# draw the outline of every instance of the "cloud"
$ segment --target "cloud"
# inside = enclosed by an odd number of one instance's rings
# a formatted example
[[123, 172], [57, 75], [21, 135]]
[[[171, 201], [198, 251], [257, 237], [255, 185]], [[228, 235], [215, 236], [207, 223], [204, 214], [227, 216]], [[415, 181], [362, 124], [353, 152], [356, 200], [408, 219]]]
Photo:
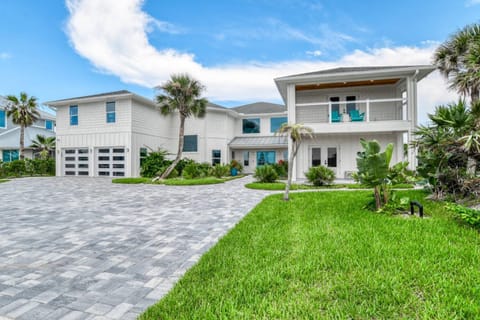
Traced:
[[0, 60], [5, 60], [11, 58], [11, 54], [10, 54], [6, 52], [0, 52]]
[[469, 7], [472, 6], [480, 4], [480, 0], [468, 0], [467, 2], [466, 0], [465, 6]]
[[317, 57], [322, 55], [322, 51], [318, 50], [315, 50], [311, 51], [306, 51], [306, 53], [307, 55]]
[[[220, 64], [213, 66], [206, 66], [197, 62], [193, 54], [179, 52], [173, 49], [159, 50], [150, 44], [147, 35], [152, 18], [141, 10], [143, 0], [67, 0], [67, 6], [70, 13], [66, 31], [72, 45], [79, 54], [87, 59], [100, 71], [117, 76], [125, 83], [132, 83], [148, 87], [153, 87], [165, 81], [174, 73], [185, 72], [190, 74], [206, 85], [208, 98], [214, 101], [248, 101], [260, 100], [279, 101], [280, 97], [273, 80], [276, 77], [342, 66], [395, 65], [429, 64], [436, 45], [431, 43], [416, 47], [404, 46], [363, 50], [356, 50], [334, 61], [309, 60], [295, 60], [276, 62], [265, 62], [251, 61], [234, 64]], [[436, 105], [456, 99], [456, 94], [446, 91], [446, 85], [438, 73], [434, 73], [426, 79], [420, 82], [418, 89], [420, 122], [427, 118], [423, 112], [431, 112]]]

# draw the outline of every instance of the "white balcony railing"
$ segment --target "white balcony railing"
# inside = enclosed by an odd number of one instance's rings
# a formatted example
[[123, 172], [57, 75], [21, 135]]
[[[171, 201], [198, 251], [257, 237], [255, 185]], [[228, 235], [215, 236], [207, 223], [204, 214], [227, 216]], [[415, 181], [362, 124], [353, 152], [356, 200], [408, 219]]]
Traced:
[[403, 98], [392, 98], [390, 99], [370, 99], [350, 101], [303, 103], [296, 103], [296, 121], [302, 123], [333, 123], [356, 122], [390, 121], [393, 120], [408, 120], [408, 111], [407, 100]]

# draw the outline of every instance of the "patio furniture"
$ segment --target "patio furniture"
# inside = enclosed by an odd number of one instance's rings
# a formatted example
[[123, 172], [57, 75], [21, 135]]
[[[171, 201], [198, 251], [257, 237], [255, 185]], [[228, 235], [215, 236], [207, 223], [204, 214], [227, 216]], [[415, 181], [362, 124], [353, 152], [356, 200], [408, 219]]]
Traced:
[[359, 122], [364, 121], [364, 117], [365, 113], [364, 112], [360, 114], [358, 110], [351, 110], [350, 113], [350, 117], [352, 122]]
[[338, 111], [332, 111], [331, 120], [333, 122], [341, 122], [342, 118], [342, 117], [339, 113]]

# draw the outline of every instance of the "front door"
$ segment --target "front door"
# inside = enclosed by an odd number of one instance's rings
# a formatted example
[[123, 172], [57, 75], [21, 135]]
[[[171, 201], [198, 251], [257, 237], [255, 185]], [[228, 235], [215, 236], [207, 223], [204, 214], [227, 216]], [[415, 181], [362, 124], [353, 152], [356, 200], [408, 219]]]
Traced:
[[329, 168], [335, 172], [336, 176], [338, 173], [338, 161], [339, 163], [338, 154], [338, 148], [331, 146], [315, 146], [310, 148], [310, 160], [309, 167], [322, 165]]
[[257, 166], [265, 165], [268, 164], [272, 164], [276, 163], [275, 155], [275, 151], [257, 151]]

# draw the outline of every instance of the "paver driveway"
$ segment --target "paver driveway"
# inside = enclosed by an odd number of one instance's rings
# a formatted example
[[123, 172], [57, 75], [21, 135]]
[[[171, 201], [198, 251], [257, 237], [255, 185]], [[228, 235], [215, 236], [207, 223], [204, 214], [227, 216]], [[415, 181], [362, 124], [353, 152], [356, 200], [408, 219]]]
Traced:
[[94, 178], [24, 178], [0, 184], [0, 319], [132, 319], [164, 295], [181, 275], [207, 250], [261, 200], [268, 192], [242, 188], [249, 177], [218, 185], [181, 187], [156, 185], [114, 185], [108, 179]]

